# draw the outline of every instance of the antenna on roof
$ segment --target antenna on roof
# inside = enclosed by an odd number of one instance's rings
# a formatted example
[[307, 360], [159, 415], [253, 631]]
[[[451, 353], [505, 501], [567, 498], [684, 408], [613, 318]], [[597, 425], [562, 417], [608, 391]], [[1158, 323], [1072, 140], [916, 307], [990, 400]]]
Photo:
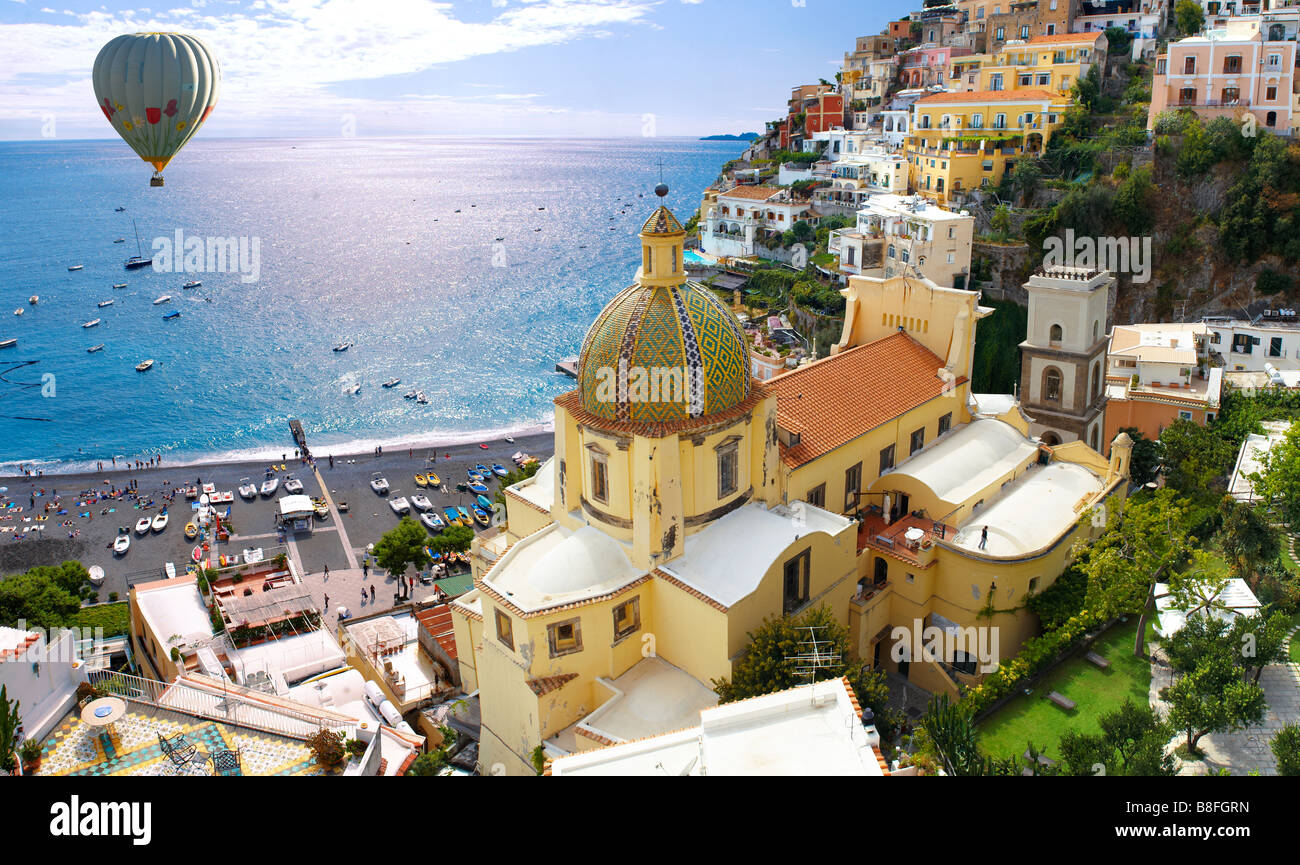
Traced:
[[808, 626], [800, 629], [809, 631], [809, 639], [799, 642], [800, 652], [787, 658], [789, 662], [795, 665], [795, 675], [808, 678], [809, 686], [815, 686], [818, 672], [838, 666], [842, 659], [840, 653], [832, 650], [833, 643], [829, 640], [819, 639], [819, 633], [825, 626]]

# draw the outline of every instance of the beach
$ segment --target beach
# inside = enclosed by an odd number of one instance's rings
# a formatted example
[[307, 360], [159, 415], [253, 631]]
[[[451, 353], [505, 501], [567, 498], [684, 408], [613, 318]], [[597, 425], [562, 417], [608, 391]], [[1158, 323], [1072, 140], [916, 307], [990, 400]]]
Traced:
[[[0, 478], [6, 508], [0, 517], [0, 576], [72, 559], [103, 568], [107, 577], [98, 590], [102, 602], [115, 592], [124, 601], [130, 585], [162, 578], [168, 562], [182, 575], [197, 542], [185, 540], [183, 529], [197, 506], [179, 492], [186, 485], [213, 483], [218, 491], [232, 491], [229, 541], [219, 546], [220, 554], [240, 554], [246, 548], [278, 549], [275, 514], [287, 477], [303, 482], [303, 494], [331, 500], [331, 516], [313, 521], [313, 531], [288, 533], [288, 549], [322, 606], [328, 593], [330, 610], [343, 603], [356, 612], [360, 604], [359, 586], [375, 584], [377, 605], [390, 606], [397, 581], [385, 576], [362, 578], [359, 568], [366, 549], [400, 520], [388, 505], [388, 498], [425, 493], [438, 513], [443, 506], [472, 505], [473, 493], [455, 491], [473, 465], [497, 463], [513, 471], [512, 455], [520, 451], [544, 461], [553, 453], [552, 433], [516, 436], [513, 444], [499, 439], [448, 446], [383, 446], [383, 453], [337, 454], [331, 469], [328, 450], [314, 450], [316, 470], [295, 459], [292, 446], [283, 450], [285, 468], [274, 473], [281, 483], [274, 494], [246, 501], [237, 494], [242, 477], [261, 487], [269, 462], [240, 461], [55, 475]], [[154, 517], [165, 505], [168, 509], [168, 524], [163, 532], [137, 536], [133, 527], [142, 516]], [[449, 491], [418, 488], [413, 475], [426, 470], [436, 450], [436, 471]], [[110, 547], [121, 526], [132, 532], [129, 552], [117, 557]], [[381, 472], [391, 486], [387, 496], [376, 495], [369, 486], [373, 472]], [[113, 490], [127, 489], [134, 480], [138, 498], [102, 498]], [[499, 483], [490, 481], [488, 499], [494, 499]], [[171, 503], [164, 497], [176, 489]], [[102, 497], [91, 502], [88, 493]], [[337, 506], [346, 501], [346, 513]]]

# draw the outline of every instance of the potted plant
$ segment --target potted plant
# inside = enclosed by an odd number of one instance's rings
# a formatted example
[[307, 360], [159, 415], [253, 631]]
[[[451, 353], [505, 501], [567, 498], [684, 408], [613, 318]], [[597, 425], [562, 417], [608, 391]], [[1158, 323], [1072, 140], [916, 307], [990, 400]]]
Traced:
[[85, 705], [95, 699], [106, 696], [107, 692], [102, 688], [89, 682], [82, 682], [77, 686], [76, 693], [76, 697], [78, 708], [84, 708]]
[[343, 733], [322, 729], [305, 741], [318, 765], [328, 769], [337, 768], [343, 761], [347, 753], [345, 749]]
[[43, 749], [42, 743], [34, 739], [26, 739], [19, 750], [25, 774], [35, 774], [41, 764]]
[[359, 761], [364, 755], [367, 749], [367, 744], [359, 739], [353, 738], [347, 740], [345, 744], [345, 749], [351, 759]]

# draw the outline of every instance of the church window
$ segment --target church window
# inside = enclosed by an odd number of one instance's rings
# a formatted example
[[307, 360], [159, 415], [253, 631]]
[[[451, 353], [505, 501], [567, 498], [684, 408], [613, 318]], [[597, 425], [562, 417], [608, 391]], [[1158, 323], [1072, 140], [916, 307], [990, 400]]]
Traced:
[[630, 600], [616, 606], [613, 611], [614, 630], [615, 638], [620, 639], [629, 635], [640, 629], [639, 606], [639, 597], [635, 597]]
[[582, 647], [580, 624], [580, 618], [573, 618], [548, 625], [548, 640], [550, 656], [554, 658], [581, 651]]
[[718, 479], [718, 498], [721, 499], [736, 492], [738, 484], [738, 444], [733, 442], [719, 447], [717, 451]]
[[783, 577], [783, 614], [789, 614], [808, 602], [810, 595], [810, 550], [806, 550], [785, 563]]
[[608, 500], [608, 489], [607, 458], [602, 454], [592, 453], [591, 462], [591, 483], [593, 500], [605, 504]]
[[513, 652], [514, 648], [511, 619], [499, 609], [495, 609], [495, 615], [496, 627], [498, 640]]
[[1046, 400], [1059, 402], [1061, 398], [1061, 373], [1057, 370], [1053, 368], [1046, 371], [1044, 377], [1044, 397]]

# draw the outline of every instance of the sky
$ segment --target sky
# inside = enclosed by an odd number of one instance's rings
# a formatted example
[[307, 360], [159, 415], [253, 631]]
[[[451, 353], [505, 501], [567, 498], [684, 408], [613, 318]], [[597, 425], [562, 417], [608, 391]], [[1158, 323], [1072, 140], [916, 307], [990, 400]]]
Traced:
[[521, 135], [587, 137], [686, 136], [762, 131], [764, 122], [781, 116], [792, 86], [834, 76], [856, 36], [875, 32], [919, 4], [918, 0], [382, 0], [136, 0], [106, 4], [92, 0], [0, 0], [0, 140], [100, 138], [116, 135], [95, 104], [90, 73], [99, 48], [115, 35], [145, 31], [178, 31], [201, 37], [223, 68], [220, 99], [202, 134], [213, 137], [288, 137], [452, 135]]

